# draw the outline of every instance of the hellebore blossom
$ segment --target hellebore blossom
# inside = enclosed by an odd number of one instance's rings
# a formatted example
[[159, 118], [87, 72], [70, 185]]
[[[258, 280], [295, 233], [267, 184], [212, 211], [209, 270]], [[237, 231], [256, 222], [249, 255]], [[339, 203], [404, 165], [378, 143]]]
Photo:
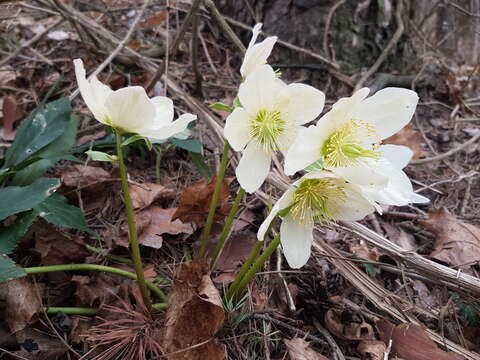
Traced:
[[257, 234], [258, 241], [263, 241], [270, 224], [278, 214], [283, 218], [280, 228], [280, 238], [284, 254], [291, 268], [300, 268], [308, 261], [311, 251], [311, 244], [313, 240], [313, 234], [314, 222], [325, 224], [336, 220], [353, 221], [359, 220], [373, 212], [375, 208], [371, 201], [365, 197], [360, 187], [335, 174], [325, 171], [315, 171], [306, 174], [301, 179], [294, 183], [292, 188], [288, 189], [274, 205], [271, 212], [261, 225]]
[[272, 51], [273, 47], [277, 40], [277, 37], [275, 36], [268, 37], [259, 43], [255, 43], [260, 32], [262, 27], [262, 23], [259, 23], [254, 26], [251, 40], [245, 54], [243, 62], [240, 69], [240, 72], [244, 80], [258, 67], [265, 64], [267, 59]]
[[394, 134], [404, 127], [411, 119], [418, 101], [418, 96], [414, 91], [398, 88], [386, 88], [367, 98], [369, 88], [361, 88], [350, 97], [341, 99], [333, 105], [331, 110], [318, 120], [317, 124], [301, 130], [297, 139], [288, 150], [285, 160], [285, 174], [290, 175], [309, 166], [319, 160], [323, 160], [323, 166], [328, 169], [354, 166], [367, 163], [367, 160], [380, 160], [383, 156], [382, 152], [378, 145], [382, 140]]
[[262, 184], [269, 173], [272, 154], [277, 151], [286, 152], [296, 136], [301, 125], [313, 120], [322, 112], [325, 96], [322, 92], [308, 85], [295, 83], [287, 85], [277, 77], [273, 69], [266, 64], [255, 69], [240, 86], [238, 96], [241, 106], [236, 108], [227, 118], [224, 130], [224, 135], [234, 150], [243, 152], [242, 157], [236, 170], [236, 176], [241, 186], [249, 193], [256, 191]]
[[85, 70], [81, 59], [74, 59], [76, 77], [80, 92], [87, 106], [93, 114], [96, 120], [112, 127], [122, 133], [135, 133], [147, 137], [157, 139], [165, 139], [175, 135], [185, 130], [189, 123], [197, 119], [196, 115], [190, 114], [183, 114], [174, 122], [174, 109], [172, 100], [166, 97], [160, 96], [149, 98], [144, 88], [139, 86], [129, 86], [114, 91], [94, 77], [87, 81]]

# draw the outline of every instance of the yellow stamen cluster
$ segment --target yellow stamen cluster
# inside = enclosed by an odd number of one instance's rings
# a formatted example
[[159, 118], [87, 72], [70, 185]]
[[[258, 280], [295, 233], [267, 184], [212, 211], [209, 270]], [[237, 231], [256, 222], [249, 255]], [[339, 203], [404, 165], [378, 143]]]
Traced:
[[366, 139], [371, 140], [373, 144], [377, 141], [373, 127], [369, 124], [360, 120], [351, 120], [331, 134], [324, 143], [321, 149], [321, 153], [326, 167], [342, 167], [351, 166], [359, 163], [363, 158], [380, 159], [381, 153], [371, 149], [365, 149], [362, 144], [364, 144]]
[[281, 117], [281, 113], [277, 111], [260, 110], [250, 124], [250, 136], [256, 140], [263, 148], [267, 153], [271, 153], [275, 151], [279, 150], [278, 138], [284, 131], [286, 127], [286, 122]]
[[344, 188], [335, 179], [327, 178], [321, 179], [306, 179], [302, 181], [295, 191], [294, 195], [293, 204], [290, 209], [290, 215], [298, 221], [306, 225], [313, 225], [314, 222], [325, 223], [331, 222], [336, 220], [331, 210], [338, 204], [346, 201], [346, 194]]

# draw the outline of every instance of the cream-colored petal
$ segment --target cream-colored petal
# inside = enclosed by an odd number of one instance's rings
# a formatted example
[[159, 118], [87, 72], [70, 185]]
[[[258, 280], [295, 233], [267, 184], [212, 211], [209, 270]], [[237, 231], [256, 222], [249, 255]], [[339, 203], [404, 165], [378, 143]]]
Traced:
[[242, 65], [241, 64], [240, 72], [243, 78], [245, 79], [258, 67], [265, 64], [277, 40], [277, 36], [268, 37], [261, 42], [255, 45], [255, 43], [259, 34], [261, 30], [262, 24], [256, 24], [253, 30], [252, 38], [246, 51]]
[[125, 132], [137, 133], [141, 130], [144, 136], [149, 136], [146, 129], [153, 129], [156, 114], [156, 110], [154, 105], [147, 95], [144, 88], [137, 86], [127, 87], [115, 91], [107, 97], [105, 104], [112, 126]]
[[170, 98], [163, 96], [158, 96], [150, 99], [155, 107], [155, 120], [152, 128], [160, 128], [172, 122], [174, 117], [174, 107], [173, 102]]
[[367, 88], [362, 88], [355, 92], [351, 97], [347, 97], [339, 99], [332, 107], [332, 108], [325, 116], [329, 121], [333, 121], [337, 126], [341, 126], [345, 123], [349, 122], [352, 118], [356, 111], [356, 109], [364, 100], [367, 97], [370, 90]]
[[270, 170], [271, 159], [271, 155], [266, 153], [254, 142], [250, 142], [245, 149], [236, 170], [237, 179], [241, 187], [248, 193], [252, 193], [259, 189], [267, 177]]
[[372, 96], [361, 102], [355, 109], [353, 114], [354, 118], [368, 122], [374, 125], [377, 133], [382, 140], [396, 133], [409, 123], [415, 111], [418, 101], [418, 97], [417, 93], [411, 90], [400, 88], [386, 88], [379, 91]]
[[141, 134], [141, 135], [152, 138], [161, 140], [169, 138], [178, 134], [184, 131], [191, 122], [197, 119], [197, 116], [192, 114], [187, 113], [181, 115], [178, 119], [157, 129], [144, 131], [146, 132]]
[[293, 83], [284, 88], [279, 95], [280, 109], [284, 120], [301, 125], [312, 121], [319, 116], [323, 109], [325, 101], [325, 96], [323, 92], [311, 86], [299, 83]]
[[275, 110], [276, 101], [280, 89], [285, 86], [281, 81], [277, 79], [273, 70], [269, 65], [264, 65], [259, 67], [248, 77], [246, 81], [241, 84], [239, 88], [238, 96], [243, 108], [252, 116], [256, 116], [260, 110]]
[[388, 144], [386, 145], [382, 145], [379, 149], [385, 159], [393, 166], [399, 169], [403, 169], [410, 161], [413, 155], [413, 151], [408, 147], [399, 145], [394, 145]]
[[257, 233], [257, 238], [259, 241], [263, 241], [267, 231], [271, 223], [277, 215], [279, 211], [289, 207], [292, 203], [295, 190], [293, 189], [288, 189], [278, 200], [272, 208], [271, 212], [269, 214], [261, 224]]
[[361, 192], [359, 188], [354, 185], [347, 183], [344, 184], [344, 189], [346, 196], [346, 200], [343, 202], [337, 202], [333, 205], [331, 210], [333, 215], [337, 220], [348, 221], [357, 221], [362, 219], [369, 214], [373, 213], [375, 211], [375, 207], [373, 205], [365, 195]]
[[321, 158], [320, 152], [321, 144], [318, 136], [317, 127], [313, 125], [307, 128], [301, 128], [295, 140], [288, 149], [285, 158], [284, 170], [286, 175], [292, 175], [310, 165]]
[[300, 268], [306, 264], [311, 254], [311, 246], [313, 239], [313, 230], [312, 226], [307, 226], [296, 221], [292, 217], [287, 215], [282, 221], [280, 229], [280, 238], [284, 255], [290, 267], [295, 269]]
[[225, 123], [224, 132], [224, 136], [229, 142], [232, 147], [235, 151], [240, 151], [244, 149], [250, 139], [250, 124], [249, 126], [250, 117], [248, 113], [242, 108], [237, 107], [226, 119]]
[[105, 100], [113, 91], [106, 85], [102, 83], [94, 76], [89, 80], [87, 80], [85, 68], [81, 59], [75, 59], [74, 62], [75, 73], [78, 86], [83, 99], [89, 109], [97, 120], [103, 123], [107, 123], [106, 120], [107, 111], [105, 105]]

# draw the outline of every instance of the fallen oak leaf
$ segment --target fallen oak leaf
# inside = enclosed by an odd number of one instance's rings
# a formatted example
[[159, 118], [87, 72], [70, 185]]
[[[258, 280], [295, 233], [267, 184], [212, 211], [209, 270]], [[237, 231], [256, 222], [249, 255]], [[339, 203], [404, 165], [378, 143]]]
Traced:
[[159, 184], [151, 183], [147, 182], [142, 184], [129, 184], [129, 189], [130, 195], [132, 199], [132, 205], [136, 210], [145, 208], [150, 205], [155, 201], [161, 198], [171, 199], [175, 197], [176, 191]]
[[98, 193], [104, 190], [105, 186], [104, 182], [113, 180], [113, 176], [108, 172], [102, 168], [98, 167], [75, 164], [70, 167], [69, 166], [62, 175], [63, 184], [68, 188], [78, 188], [84, 191], [96, 194], [98, 197]]
[[410, 360], [462, 360], [465, 358], [453, 352], [447, 352], [439, 348], [435, 342], [430, 338], [428, 334], [422, 326], [414, 324], [401, 324], [397, 326], [384, 319], [379, 319], [376, 324], [379, 330], [382, 341], [386, 344], [391, 343], [391, 355]]
[[460, 266], [462, 265], [471, 266], [478, 262], [480, 258], [480, 229], [473, 225], [463, 222], [458, 219], [444, 207], [437, 210], [429, 211], [427, 220], [419, 220], [420, 224], [436, 235], [436, 240], [433, 252], [429, 255], [434, 258], [454, 266]]
[[291, 360], [329, 360], [325, 356], [321, 355], [310, 347], [310, 343], [301, 338], [297, 337], [290, 340], [285, 339], [284, 341], [286, 345], [287, 349], [289, 355]]
[[413, 128], [413, 126], [409, 124], [401, 130], [395, 134], [384, 140], [383, 143], [388, 144], [401, 145], [409, 147], [413, 151], [413, 155], [412, 160], [416, 160], [426, 156], [427, 155], [423, 149], [422, 144], [424, 141], [422, 134]]

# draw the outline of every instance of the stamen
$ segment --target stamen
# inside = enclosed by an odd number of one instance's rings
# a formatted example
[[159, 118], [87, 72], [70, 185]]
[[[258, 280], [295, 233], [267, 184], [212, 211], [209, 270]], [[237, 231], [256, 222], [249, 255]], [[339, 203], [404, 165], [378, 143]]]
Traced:
[[382, 154], [377, 151], [369, 149], [365, 149], [361, 144], [370, 141], [374, 144], [377, 140], [374, 128], [369, 124], [362, 120], [352, 120], [331, 134], [323, 144], [321, 151], [326, 167], [344, 167], [358, 164], [363, 158], [380, 159]]
[[286, 127], [286, 122], [281, 117], [281, 113], [277, 111], [260, 110], [255, 118], [251, 121], [250, 128], [250, 136], [256, 139], [259, 144], [263, 147], [266, 152], [270, 153], [279, 150], [278, 137], [282, 134]]
[[306, 225], [313, 225], [314, 222], [327, 223], [335, 221], [335, 218], [331, 211], [332, 207], [336, 204], [345, 202], [346, 196], [344, 188], [333, 179], [326, 178], [320, 179], [309, 179], [303, 180], [295, 191], [294, 195], [293, 204], [290, 210], [290, 213], [294, 219]]

